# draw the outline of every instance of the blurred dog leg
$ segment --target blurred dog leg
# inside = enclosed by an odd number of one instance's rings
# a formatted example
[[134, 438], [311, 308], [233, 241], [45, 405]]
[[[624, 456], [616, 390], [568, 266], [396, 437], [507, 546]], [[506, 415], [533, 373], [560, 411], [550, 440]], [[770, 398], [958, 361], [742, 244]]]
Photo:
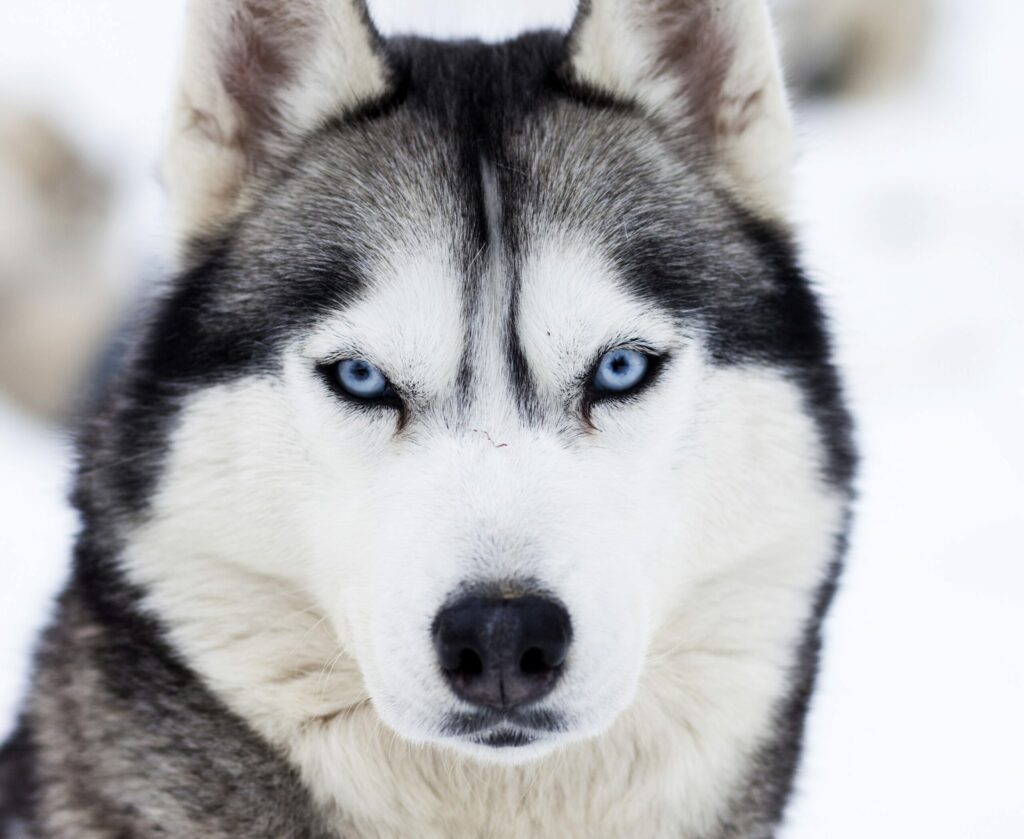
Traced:
[[912, 79], [922, 64], [930, 37], [934, 0], [774, 0], [773, 7], [782, 45], [783, 58], [791, 88], [799, 96], [846, 94], [859, 95], [881, 92]]
[[66, 420], [84, 389], [121, 313], [127, 284], [114, 266], [109, 247], [115, 192], [112, 178], [91, 165], [52, 121], [43, 115], [8, 106], [0, 108], [0, 390], [31, 411], [50, 420]]

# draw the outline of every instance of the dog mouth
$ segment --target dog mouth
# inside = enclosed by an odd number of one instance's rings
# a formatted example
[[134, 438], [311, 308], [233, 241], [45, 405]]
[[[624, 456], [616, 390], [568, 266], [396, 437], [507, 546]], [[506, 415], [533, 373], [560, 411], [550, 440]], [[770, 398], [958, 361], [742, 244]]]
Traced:
[[517, 728], [503, 726], [484, 733], [472, 736], [468, 739], [473, 744], [496, 749], [511, 749], [520, 748], [531, 745], [539, 739], [536, 733]]
[[501, 711], [490, 709], [471, 713], [452, 713], [446, 717], [443, 727], [444, 735], [468, 742], [474, 745], [501, 750], [522, 748], [550, 738], [554, 735], [567, 730], [564, 718], [556, 712], [538, 709], [529, 710]]

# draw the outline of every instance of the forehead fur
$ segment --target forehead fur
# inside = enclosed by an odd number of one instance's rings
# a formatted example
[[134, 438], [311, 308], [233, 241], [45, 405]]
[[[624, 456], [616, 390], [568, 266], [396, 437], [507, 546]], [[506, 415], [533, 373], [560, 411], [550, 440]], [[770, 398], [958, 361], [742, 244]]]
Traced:
[[[443, 242], [471, 300], [482, 282], [495, 282], [490, 258], [496, 251], [508, 267], [501, 278], [515, 287], [522, 262], [553, 231], [584, 234], [639, 292], [677, 310], [706, 308], [709, 294], [721, 302], [741, 295], [745, 300], [766, 286], [763, 262], [739, 220], [744, 216], [713, 184], [705, 154], [695, 145], [692, 155], [680, 154], [676, 138], [663, 137], [656, 124], [629, 106], [602, 101], [564, 84], [556, 72], [565, 56], [562, 38], [534, 34], [505, 45], [445, 45], [407, 39], [391, 45], [393, 64], [403, 70], [397, 96], [356, 119], [326, 126], [289, 163], [288, 171], [265, 186], [261, 201], [241, 222], [229, 245], [230, 272], [220, 287], [227, 309], [237, 316], [244, 301], [264, 315], [269, 308], [283, 317], [297, 308], [274, 298], [282, 292], [299, 301], [310, 286], [317, 302], [304, 313], [315, 316], [350, 299], [377, 275], [391, 273], [386, 263], [400, 251], [419, 252]], [[484, 173], [489, 171], [497, 206], [488, 210]]]
[[[215, 240], [195, 245], [187, 268], [157, 307], [135, 350], [132, 363], [93, 451], [116, 444], [119, 462], [132, 464], [109, 476], [114, 488], [98, 486], [131, 510], [143, 506], [159, 468], [167, 426], [190, 391], [239, 376], [272, 374], [281, 364], [280, 348], [354, 303], [376, 279], [399, 270], [394, 254], [439, 250], [467, 308], [502, 283], [511, 361], [521, 384], [531, 378], [516, 322], [523, 269], [538, 248], [577, 235], [633, 295], [676, 317], [699, 317], [715, 363], [755, 361], [791, 370], [830, 437], [831, 474], [842, 481], [852, 468], [845, 423], [836, 423], [838, 391], [820, 312], [784, 233], [749, 215], [715, 185], [712, 162], [699, 145], [689, 153], [640, 110], [576, 87], [559, 71], [566, 61], [565, 38], [540, 32], [500, 45], [401, 40], [385, 44], [397, 81], [393, 95], [358, 114], [321, 126], [286, 163], [263, 173], [253, 206]], [[91, 471], [82, 488], [84, 498], [94, 480]], [[494, 195], [485, 194], [489, 171]]]

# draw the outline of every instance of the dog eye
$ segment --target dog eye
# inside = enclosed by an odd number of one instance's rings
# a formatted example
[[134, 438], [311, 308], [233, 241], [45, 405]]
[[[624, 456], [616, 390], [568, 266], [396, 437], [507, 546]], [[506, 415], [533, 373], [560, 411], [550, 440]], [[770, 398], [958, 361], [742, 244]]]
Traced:
[[643, 353], [633, 349], [619, 348], [608, 352], [600, 359], [592, 378], [592, 387], [597, 394], [624, 394], [637, 388], [646, 379], [650, 365], [649, 357]]
[[341, 360], [334, 365], [333, 374], [340, 388], [349, 396], [362, 400], [373, 400], [382, 399], [393, 395], [392, 389], [387, 379], [379, 368], [364, 359], [357, 358]]

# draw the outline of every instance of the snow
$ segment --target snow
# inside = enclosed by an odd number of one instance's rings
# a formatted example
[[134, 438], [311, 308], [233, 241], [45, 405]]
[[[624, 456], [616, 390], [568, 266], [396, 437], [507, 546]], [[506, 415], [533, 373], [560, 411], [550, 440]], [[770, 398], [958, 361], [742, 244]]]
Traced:
[[[1017, 43], [1024, 28], [1024, 6], [1015, 0], [943, 0], [932, 60], [922, 81], [888, 99], [821, 107], [801, 114], [804, 156], [799, 168], [798, 209], [810, 264], [833, 314], [858, 420], [864, 459], [858, 516], [842, 590], [828, 625], [825, 665], [810, 724], [808, 748], [784, 839], [862, 839], [866, 836], [991, 837], [1023, 836], [1024, 642], [1024, 390], [1022, 333], [1024, 242], [1024, 113], [1019, 102], [1024, 60]], [[140, 241], [157, 242], [159, 194], [151, 178], [173, 75], [182, 2], [36, 0], [6, 7], [0, 35], [0, 93], [53, 106], [97, 154], [118, 165], [130, 187], [127, 213]], [[0, 730], [10, 723], [25, 681], [27, 655], [65, 571], [75, 521], [66, 505], [68, 450], [65, 440], [0, 401]], [[510, 2], [380, 0], [371, 4], [383, 29], [500, 37], [532, 22], [563, 27], [572, 15], [569, 0]]]

